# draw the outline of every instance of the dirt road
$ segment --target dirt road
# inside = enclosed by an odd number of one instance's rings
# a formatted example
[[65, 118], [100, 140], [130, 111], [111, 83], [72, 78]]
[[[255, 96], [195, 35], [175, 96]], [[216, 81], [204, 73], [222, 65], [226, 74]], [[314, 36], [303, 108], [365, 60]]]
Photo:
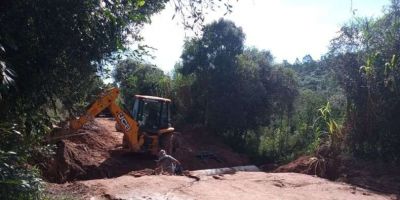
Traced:
[[[201, 175], [199, 180], [184, 176], [152, 175], [155, 165], [154, 158], [125, 153], [121, 149], [122, 133], [116, 132], [114, 126], [115, 122], [110, 119], [99, 118], [79, 132], [85, 134], [59, 141], [56, 157], [42, 171], [49, 182], [54, 182], [47, 184], [46, 192], [50, 198], [63, 199], [142, 199], [150, 200], [161, 199], [211, 199], [215, 200], [226, 199], [239, 199], [243, 200], [264, 199], [399, 199], [398, 195], [382, 194], [344, 183], [331, 181], [304, 174], [288, 173], [240, 172], [222, 175]], [[180, 151], [176, 156], [183, 164], [185, 169], [192, 170], [228, 167], [244, 165], [248, 164], [248, 158], [235, 152], [202, 129], [192, 128], [182, 134], [183, 142]], [[199, 156], [199, 152], [207, 153]]]
[[[69, 191], [73, 198], [94, 199], [138, 199], [155, 200], [174, 199], [178, 200], [183, 199], [187, 200], [192, 199], [203, 200], [242, 199], [240, 200], [271, 199], [351, 199], [372, 199], [376, 200], [383, 199], [397, 199], [393, 196], [380, 194], [343, 183], [333, 182], [323, 179], [307, 175], [294, 173], [276, 173], [254, 172], [236, 172], [238, 173], [215, 176], [202, 176], [199, 181], [183, 176], [147, 176], [137, 177], [126, 175], [117, 178], [82, 181], [79, 181], [72, 184], [54, 185], [49, 187], [58, 187], [58, 192], [63, 191]], [[81, 187], [81, 191], [75, 189]]]

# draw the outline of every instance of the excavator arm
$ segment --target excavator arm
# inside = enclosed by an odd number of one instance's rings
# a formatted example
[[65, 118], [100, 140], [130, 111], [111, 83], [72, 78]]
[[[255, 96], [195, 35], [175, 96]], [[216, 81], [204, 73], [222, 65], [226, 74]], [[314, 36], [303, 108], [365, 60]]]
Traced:
[[115, 102], [119, 94], [119, 88], [111, 88], [103, 93], [89, 108], [85, 114], [77, 119], [70, 121], [70, 129], [76, 130], [82, 127], [88, 121], [94, 118], [98, 114], [105, 109], [108, 108], [114, 117], [119, 126], [120, 126], [128, 141], [128, 145], [131, 150], [135, 152], [139, 151], [144, 142], [144, 135], [139, 136], [138, 123], [129, 115], [122, 110]]

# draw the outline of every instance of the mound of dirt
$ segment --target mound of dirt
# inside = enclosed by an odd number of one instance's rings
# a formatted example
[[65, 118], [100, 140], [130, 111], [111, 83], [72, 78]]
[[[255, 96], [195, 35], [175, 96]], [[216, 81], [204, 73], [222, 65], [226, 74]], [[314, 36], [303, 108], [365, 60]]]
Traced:
[[113, 137], [111, 133], [97, 122], [93, 121], [84, 126], [75, 136], [71, 136], [58, 142], [57, 144], [56, 155], [47, 163], [42, 171], [47, 179], [52, 182], [63, 182], [78, 179], [83, 179], [96, 176], [105, 176], [106, 171], [99, 170], [100, 166], [99, 164], [110, 157], [108, 150], [113, 148], [120, 143], [117, 137]]
[[302, 156], [297, 159], [285, 165], [283, 165], [274, 170], [273, 172], [293, 172], [307, 174], [312, 174], [312, 170], [310, 169], [311, 161], [312, 156]]
[[340, 168], [340, 176], [338, 180], [372, 190], [384, 193], [391, 193], [399, 195], [397, 199], [400, 199], [400, 172], [398, 164], [379, 161], [367, 161], [345, 156], [340, 157], [342, 164]]
[[183, 128], [181, 134], [177, 137], [180, 138], [180, 147], [178, 151], [173, 155], [183, 163], [183, 167], [188, 170], [194, 170], [215, 168], [230, 167], [237, 166], [246, 165], [250, 164], [248, 157], [244, 155], [236, 153], [233, 149], [225, 144], [214, 136], [207, 132], [204, 128], [200, 127], [187, 127]]
[[[156, 167], [156, 157], [145, 154], [137, 154], [129, 152], [121, 147], [123, 134], [115, 130], [115, 121], [111, 118], [97, 118], [86, 125], [73, 136], [63, 139], [57, 143], [56, 155], [46, 163], [42, 169], [43, 174], [47, 181], [61, 183], [68, 181], [116, 177], [130, 173], [134, 176], [150, 175], [152, 172], [148, 170]], [[249, 164], [248, 157], [234, 153], [232, 149], [216, 140], [203, 129], [199, 128], [186, 128], [179, 134], [180, 146], [174, 155], [182, 163], [185, 170], [192, 170], [235, 166]]]
[[321, 158], [309, 156], [302, 156], [297, 159], [285, 165], [283, 165], [274, 170], [273, 172], [293, 172], [306, 174], [310, 175], [314, 175], [332, 180], [338, 179], [339, 175], [338, 169], [340, 165], [340, 160], [328, 158]]
[[285, 165], [280, 166], [272, 172], [293, 172], [312, 175], [316, 175], [321, 177], [344, 182], [364, 188], [384, 193], [400, 194], [400, 171], [395, 164], [379, 162], [365, 161], [354, 158], [353, 157], [339, 156], [334, 160], [330, 159], [322, 160], [315, 157], [307, 156], [302, 156], [297, 159]]

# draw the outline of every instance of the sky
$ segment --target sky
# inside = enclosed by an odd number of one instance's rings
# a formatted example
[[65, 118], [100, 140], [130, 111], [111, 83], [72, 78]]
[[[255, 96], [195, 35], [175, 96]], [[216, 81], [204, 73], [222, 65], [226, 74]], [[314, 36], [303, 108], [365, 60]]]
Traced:
[[[241, 27], [246, 35], [245, 45], [271, 51], [277, 63], [286, 60], [293, 63], [296, 58], [300, 59], [309, 53], [314, 59], [318, 59], [327, 52], [329, 43], [337, 34], [341, 26], [350, 20], [353, 16], [351, 9], [355, 10], [355, 16], [360, 17], [377, 17], [381, 15], [383, 6], [390, 4], [390, 0], [239, 0], [237, 1], [233, 0], [233, 12], [223, 18], [231, 20], [238, 26]], [[151, 52], [155, 58], [148, 61], [156, 65], [167, 73], [171, 71], [181, 55], [185, 37], [194, 34], [189, 30], [184, 30], [178, 18], [172, 19], [174, 12], [173, 6], [168, 3], [166, 9], [151, 18], [152, 23], [145, 26], [142, 32], [145, 44], [156, 49]], [[206, 15], [206, 24], [223, 17], [223, 10]]]

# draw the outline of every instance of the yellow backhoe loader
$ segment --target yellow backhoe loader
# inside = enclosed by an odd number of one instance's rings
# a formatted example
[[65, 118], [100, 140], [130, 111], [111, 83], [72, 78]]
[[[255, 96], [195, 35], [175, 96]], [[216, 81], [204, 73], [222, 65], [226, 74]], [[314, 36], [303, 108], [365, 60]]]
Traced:
[[111, 88], [111, 89], [104, 91], [96, 101], [92, 103], [84, 115], [76, 119], [70, 121], [70, 128], [76, 130], [82, 127], [87, 122], [92, 119], [107, 107], [115, 119], [117, 127], [124, 133], [123, 142], [123, 146], [134, 152], [142, 152], [149, 153], [156, 155], [161, 148], [166, 150], [168, 153], [172, 153], [172, 140], [174, 129], [171, 125], [170, 118], [170, 106], [171, 100], [164, 98], [151, 96], [137, 95], [134, 96], [134, 104], [132, 112], [126, 112], [117, 105], [115, 101], [119, 95], [119, 88]]

